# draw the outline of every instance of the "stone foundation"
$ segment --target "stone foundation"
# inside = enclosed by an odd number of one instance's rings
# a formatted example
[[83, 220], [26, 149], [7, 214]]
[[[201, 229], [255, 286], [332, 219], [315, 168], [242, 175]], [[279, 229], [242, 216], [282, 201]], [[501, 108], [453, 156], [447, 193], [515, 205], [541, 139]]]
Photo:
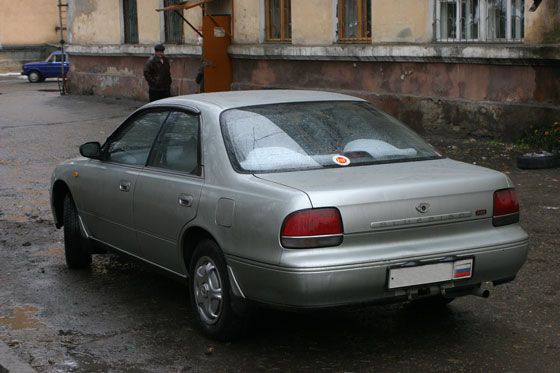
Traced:
[[[90, 95], [99, 95], [119, 97], [126, 97], [138, 100], [148, 101], [148, 86], [143, 76], [143, 68], [148, 56], [104, 56], [76, 55], [71, 57], [71, 66], [68, 80], [69, 94]], [[198, 92], [198, 85], [194, 82], [201, 59], [193, 57], [170, 57], [172, 81], [171, 95], [184, 95]]]
[[0, 73], [17, 72], [21, 72], [23, 63], [45, 60], [52, 51], [56, 49], [55, 47], [46, 45], [38, 45], [36, 46], [8, 46], [0, 47]]
[[[516, 140], [531, 126], [547, 125], [560, 120], [560, 55], [550, 47], [542, 48], [517, 46], [484, 48], [477, 46], [461, 48], [454, 46], [411, 47], [407, 48], [391, 46], [310, 48], [263, 46], [254, 47], [234, 45], [229, 49], [232, 56], [233, 90], [252, 89], [312, 89], [342, 92], [364, 98], [405, 122], [420, 133], [461, 137], [469, 136], [508, 140]], [[147, 101], [148, 86], [143, 77], [143, 66], [152, 50], [146, 46], [70, 46], [71, 63], [69, 78], [70, 94], [103, 95], [130, 98]], [[173, 82], [172, 95], [181, 95], [199, 92], [194, 80], [200, 64], [200, 46], [169, 46]], [[478, 57], [468, 57], [473, 53]]]
[[472, 64], [356, 61], [302, 61], [269, 59], [265, 60], [235, 58], [233, 65], [233, 89], [313, 89], [343, 92], [364, 98], [403, 121], [419, 132], [442, 135], [471, 136], [510, 140], [517, 139], [529, 126], [560, 121], [560, 69], [556, 66]]

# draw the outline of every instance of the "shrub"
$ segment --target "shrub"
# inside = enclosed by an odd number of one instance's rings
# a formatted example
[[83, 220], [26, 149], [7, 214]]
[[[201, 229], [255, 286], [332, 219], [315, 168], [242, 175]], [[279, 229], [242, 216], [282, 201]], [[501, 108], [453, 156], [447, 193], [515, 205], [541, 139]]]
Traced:
[[538, 151], [546, 151], [554, 153], [560, 153], [560, 122], [555, 122], [547, 126], [537, 126], [539, 127], [531, 126], [530, 128], [521, 139], [519, 145], [523, 148]]

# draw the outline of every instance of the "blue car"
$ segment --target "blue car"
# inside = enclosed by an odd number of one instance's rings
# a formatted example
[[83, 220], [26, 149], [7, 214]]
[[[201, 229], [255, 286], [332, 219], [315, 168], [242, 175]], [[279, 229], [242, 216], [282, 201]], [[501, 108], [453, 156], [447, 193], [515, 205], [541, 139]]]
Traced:
[[[68, 72], [70, 63], [68, 60], [68, 55], [58, 51], [53, 51], [45, 61], [27, 63], [23, 65], [21, 74], [28, 77], [29, 82], [34, 83], [41, 82], [48, 78], [52, 78], [65, 76]], [[64, 63], [64, 71], [62, 74], [62, 63]]]

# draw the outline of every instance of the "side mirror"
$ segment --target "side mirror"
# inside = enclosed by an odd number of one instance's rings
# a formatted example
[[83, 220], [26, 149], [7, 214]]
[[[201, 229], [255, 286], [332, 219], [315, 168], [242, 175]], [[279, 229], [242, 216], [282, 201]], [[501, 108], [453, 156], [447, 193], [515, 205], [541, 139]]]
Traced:
[[101, 146], [99, 142], [88, 142], [80, 146], [79, 151], [82, 156], [89, 158], [96, 159], [100, 159], [102, 154], [101, 151]]

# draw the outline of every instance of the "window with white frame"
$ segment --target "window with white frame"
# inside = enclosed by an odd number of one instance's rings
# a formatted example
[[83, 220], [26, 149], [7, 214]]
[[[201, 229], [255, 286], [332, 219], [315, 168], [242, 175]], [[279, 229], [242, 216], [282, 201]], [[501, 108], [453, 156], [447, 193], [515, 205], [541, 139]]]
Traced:
[[447, 42], [510, 42], [521, 41], [524, 36], [524, 0], [436, 0], [436, 33], [438, 41]]

